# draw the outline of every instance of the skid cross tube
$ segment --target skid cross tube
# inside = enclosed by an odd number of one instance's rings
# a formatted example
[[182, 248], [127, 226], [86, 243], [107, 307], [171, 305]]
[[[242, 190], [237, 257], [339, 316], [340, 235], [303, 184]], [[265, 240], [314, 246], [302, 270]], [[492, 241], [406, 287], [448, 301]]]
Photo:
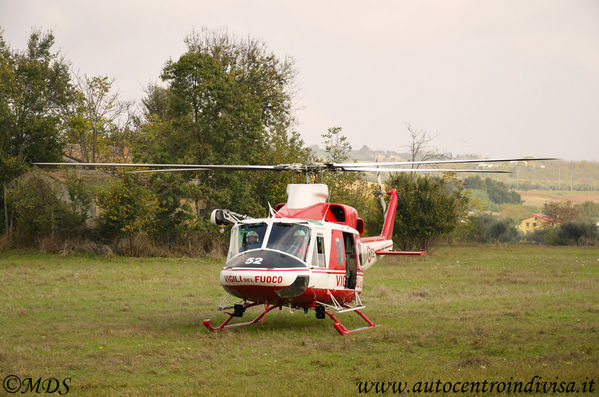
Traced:
[[[263, 323], [263, 321], [267, 313], [278, 307], [282, 307], [279, 305], [274, 305], [266, 304], [264, 310], [255, 318], [251, 321], [247, 322], [232, 324], [228, 324], [235, 315], [235, 313], [225, 312], [229, 317], [221, 324], [216, 328], [212, 326], [209, 319], [204, 320], [203, 323], [210, 331], [220, 331], [224, 329], [227, 329], [251, 325], [255, 324], [259, 322]], [[244, 310], [254, 306], [259, 305], [259, 303], [245, 303], [244, 306]]]
[[[379, 327], [380, 325], [374, 323], [363, 313], [357, 308], [353, 308], [348, 305], [342, 305], [346, 308], [356, 313], [365, 320], [368, 325], [364, 327], [352, 329], [349, 329], [340, 322], [335, 315], [328, 310], [325, 309], [325, 313], [334, 321], [334, 326], [337, 331], [342, 335], [349, 335], [356, 332], [362, 331]], [[316, 309], [320, 305], [315, 304], [309, 305]]]
[[[325, 307], [328, 306], [334, 308], [333, 306], [320, 304], [320, 302], [316, 302], [306, 306], [315, 310], [319, 308], [324, 309], [323, 315], [328, 315], [330, 319], [334, 321], [334, 328], [342, 335], [349, 335], [353, 333], [379, 327], [380, 325], [372, 322], [365, 314], [360, 311], [361, 306], [355, 307], [346, 304], [341, 306], [337, 314], [349, 311], [352, 311], [359, 315], [367, 324], [367, 326], [353, 329], [349, 329], [330, 311]], [[278, 304], [265, 304], [264, 309], [260, 314], [251, 321], [233, 324], [229, 324], [232, 319], [237, 316], [235, 312], [225, 312], [228, 316], [219, 326], [213, 327], [209, 318], [203, 321], [206, 328], [213, 332], [222, 330], [257, 324], [258, 322], [263, 323], [265, 317], [268, 313], [276, 308], [282, 309], [282, 305]], [[261, 304], [255, 303], [247, 303], [243, 304], [243, 312], [244, 310]]]

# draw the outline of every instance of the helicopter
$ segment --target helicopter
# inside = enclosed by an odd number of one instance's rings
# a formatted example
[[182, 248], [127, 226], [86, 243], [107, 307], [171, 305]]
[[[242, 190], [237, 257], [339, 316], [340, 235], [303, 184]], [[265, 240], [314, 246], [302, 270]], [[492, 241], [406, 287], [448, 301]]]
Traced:
[[[287, 307], [291, 310], [315, 311], [316, 319], [332, 319], [334, 328], [343, 336], [379, 327], [362, 312], [365, 307], [360, 297], [364, 284], [364, 272], [381, 258], [388, 255], [424, 255], [425, 251], [394, 251], [392, 237], [398, 198], [397, 190], [392, 189], [385, 194], [389, 196], [388, 205], [382, 200], [384, 215], [383, 226], [380, 235], [364, 237], [365, 223], [353, 207], [328, 201], [329, 194], [327, 184], [310, 183], [310, 177], [323, 172], [373, 172], [380, 176], [380, 172], [436, 172], [509, 173], [509, 171], [482, 169], [413, 168], [425, 165], [513, 162], [524, 161], [555, 160], [554, 158], [496, 158], [379, 162], [258, 165], [99, 163], [33, 163], [38, 166], [50, 166], [150, 168], [128, 172], [142, 173], [224, 170], [269, 171], [291, 172], [304, 174], [306, 183], [287, 185], [288, 201], [269, 208], [271, 214], [266, 218], [254, 218], [225, 209], [214, 209], [211, 214], [211, 223], [222, 228], [231, 226], [229, 250], [219, 280], [227, 295], [217, 309], [228, 316], [218, 325], [213, 325], [209, 318], [202, 322], [209, 331], [218, 331], [262, 323], [269, 312]], [[349, 329], [337, 318], [341, 313], [355, 312], [366, 324], [362, 327]], [[247, 309], [263, 305], [263, 309], [251, 321], [232, 323], [232, 319], [243, 317]]]

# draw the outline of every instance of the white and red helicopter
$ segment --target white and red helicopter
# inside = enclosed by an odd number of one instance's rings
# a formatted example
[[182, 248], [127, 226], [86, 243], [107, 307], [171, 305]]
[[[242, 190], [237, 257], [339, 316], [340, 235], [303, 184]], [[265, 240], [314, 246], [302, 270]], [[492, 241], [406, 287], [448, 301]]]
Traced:
[[[302, 309], [306, 312], [314, 308], [317, 320], [329, 317], [340, 334], [345, 335], [378, 327], [361, 310], [365, 307], [360, 298], [364, 283], [364, 271], [385, 255], [424, 255], [424, 251], [393, 251], [392, 235], [397, 204], [397, 193], [394, 189], [386, 193], [391, 197], [384, 216], [384, 225], [379, 236], [363, 237], [364, 221], [359, 216], [357, 210], [347, 205], [328, 202], [328, 185], [304, 183], [287, 185], [288, 201], [272, 208], [269, 218], [252, 218], [224, 209], [214, 210], [211, 215], [212, 223], [219, 226], [232, 225], [228, 255], [220, 276], [220, 282], [228, 295], [218, 308], [229, 316], [218, 326], [213, 326], [208, 318], [203, 323], [209, 330], [216, 331], [261, 323], [269, 312], [277, 308]], [[324, 172], [458, 172], [505, 173], [509, 171], [482, 169], [396, 168], [396, 166], [414, 166], [438, 164], [511, 162], [522, 161], [555, 160], [551, 158], [504, 158], [500, 159], [470, 159], [405, 162], [289, 164], [273, 165], [214, 165], [168, 164], [94, 163], [34, 163], [40, 166], [54, 166], [58, 165], [99, 167], [152, 168], [144, 170], [132, 171], [137, 173], [187, 171], [236, 170], [285, 171], [304, 174], [308, 183], [308, 176]], [[363, 328], [349, 329], [341, 323], [336, 315], [353, 311], [367, 323]], [[265, 305], [259, 315], [248, 322], [230, 323], [236, 317], [242, 317], [248, 308]], [[238, 303], [228, 303], [231, 297], [239, 298]]]

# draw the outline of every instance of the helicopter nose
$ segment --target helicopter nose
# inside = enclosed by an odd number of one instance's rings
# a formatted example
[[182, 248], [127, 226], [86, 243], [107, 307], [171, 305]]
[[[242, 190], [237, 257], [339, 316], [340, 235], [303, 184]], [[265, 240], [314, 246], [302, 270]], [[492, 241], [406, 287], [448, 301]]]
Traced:
[[247, 299], [262, 301], [278, 301], [282, 299], [288, 299], [302, 294], [308, 287], [310, 276], [310, 271], [304, 263], [294, 258], [279, 252], [272, 252], [261, 250], [247, 252], [234, 258], [228, 262], [221, 272], [220, 279], [222, 286], [229, 292], [236, 296]]
[[268, 301], [272, 302], [284, 299], [289, 299], [302, 294], [307, 289], [310, 277], [308, 269], [293, 271], [242, 269], [224, 269], [221, 273], [221, 284], [226, 290], [237, 297], [258, 301]]

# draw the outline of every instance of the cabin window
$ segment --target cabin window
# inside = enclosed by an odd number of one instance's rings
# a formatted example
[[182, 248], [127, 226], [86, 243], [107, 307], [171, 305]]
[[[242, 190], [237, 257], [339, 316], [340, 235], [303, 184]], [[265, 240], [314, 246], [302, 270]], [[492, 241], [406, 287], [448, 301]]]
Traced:
[[337, 262], [338, 264], [343, 265], [344, 263], [344, 258], [345, 256], [343, 247], [343, 243], [341, 238], [336, 238], [336, 246], [337, 258]]
[[264, 241], [264, 237], [266, 233], [267, 227], [266, 223], [260, 222], [262, 223], [248, 224], [239, 224], [234, 226], [231, 233], [231, 239], [229, 248], [228, 259], [238, 254], [249, 250], [261, 248]]
[[358, 256], [358, 260], [359, 258], [358, 264], [358, 268], [362, 268], [363, 264], [366, 263], [367, 257], [365, 258], [366, 251], [360, 241], [357, 242]]
[[318, 234], [316, 240], [316, 246], [313, 253], [312, 266], [326, 267], [326, 262], [325, 249], [324, 238], [322, 234]]
[[275, 250], [286, 252], [298, 258], [303, 261], [306, 261], [306, 257], [308, 252], [310, 240], [310, 230], [308, 226], [290, 223], [273, 223], [266, 247]]

